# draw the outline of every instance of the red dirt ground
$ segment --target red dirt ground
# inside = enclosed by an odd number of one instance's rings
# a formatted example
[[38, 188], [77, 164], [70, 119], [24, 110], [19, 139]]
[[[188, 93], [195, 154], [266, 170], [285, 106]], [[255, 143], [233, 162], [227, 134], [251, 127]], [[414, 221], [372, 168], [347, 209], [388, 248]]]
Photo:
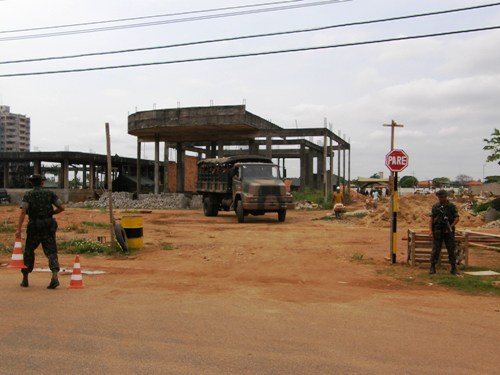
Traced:
[[[85, 373], [260, 374], [323, 374], [329, 373], [374, 374], [496, 373], [498, 369], [498, 333], [500, 329], [500, 301], [498, 297], [484, 295], [474, 296], [437, 286], [435, 280], [427, 275], [426, 269], [406, 266], [406, 243], [403, 239], [408, 228], [427, 228], [427, 213], [434, 200], [423, 197], [412, 197], [401, 202], [398, 242], [398, 264], [392, 266], [386, 259], [389, 255], [388, 209], [383, 203], [376, 212], [362, 219], [318, 220], [326, 215], [326, 211], [290, 211], [285, 223], [279, 223], [275, 214], [249, 218], [245, 224], [238, 224], [233, 212], [222, 213], [216, 218], [204, 217], [201, 211], [162, 210], [139, 214], [144, 218], [144, 248], [126, 256], [81, 256], [82, 270], [103, 270], [105, 275], [84, 275], [84, 290], [68, 289], [70, 274], [61, 275], [61, 287], [53, 291], [46, 290], [50, 274], [33, 272], [28, 289], [19, 288], [20, 271], [6, 268], [10, 254], [0, 256], [0, 286], [2, 293], [0, 335], [1, 373], [52, 373], [75, 372]], [[66, 230], [72, 226], [85, 227], [82, 222], [107, 222], [110, 214], [98, 210], [68, 209], [57, 217], [59, 223], [58, 242], [80, 237], [96, 240], [98, 236], [110, 237], [107, 229], [94, 229], [82, 234]], [[471, 250], [470, 265], [499, 268], [500, 254], [483, 250]], [[0, 220], [17, 222], [18, 208], [4, 205], [0, 210]], [[480, 220], [463, 212], [459, 229], [481, 225]], [[75, 255], [60, 254], [61, 267], [71, 270]], [[36, 266], [47, 267], [47, 261], [39, 248]], [[13, 235], [2, 234], [3, 244], [13, 246]], [[137, 214], [117, 211], [115, 218]], [[446, 274], [449, 270], [442, 268], [438, 274]], [[360, 203], [348, 209], [362, 208]]]

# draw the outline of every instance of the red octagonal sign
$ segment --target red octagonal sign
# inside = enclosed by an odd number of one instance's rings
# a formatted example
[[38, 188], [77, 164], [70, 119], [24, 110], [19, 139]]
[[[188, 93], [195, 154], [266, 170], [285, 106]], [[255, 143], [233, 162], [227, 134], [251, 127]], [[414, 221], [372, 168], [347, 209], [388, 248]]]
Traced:
[[408, 156], [404, 151], [399, 149], [395, 149], [390, 152], [386, 155], [385, 163], [389, 170], [393, 172], [400, 172], [405, 169], [408, 165]]

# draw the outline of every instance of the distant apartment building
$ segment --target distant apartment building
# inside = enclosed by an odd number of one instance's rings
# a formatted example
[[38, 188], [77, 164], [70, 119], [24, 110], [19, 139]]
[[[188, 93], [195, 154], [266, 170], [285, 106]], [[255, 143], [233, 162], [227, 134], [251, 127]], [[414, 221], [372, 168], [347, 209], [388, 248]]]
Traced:
[[30, 152], [30, 118], [23, 115], [10, 113], [10, 106], [0, 105], [0, 152]]

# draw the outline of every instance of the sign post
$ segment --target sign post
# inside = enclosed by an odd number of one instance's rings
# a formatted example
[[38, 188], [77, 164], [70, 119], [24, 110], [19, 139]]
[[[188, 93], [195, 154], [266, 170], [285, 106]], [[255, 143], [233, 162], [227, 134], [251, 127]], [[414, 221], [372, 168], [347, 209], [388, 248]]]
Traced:
[[397, 245], [397, 223], [398, 201], [398, 190], [397, 186], [398, 178], [398, 173], [405, 169], [408, 165], [408, 155], [404, 151], [399, 149], [395, 149], [390, 151], [386, 156], [385, 163], [388, 168], [393, 174], [392, 202], [392, 206], [391, 245], [391, 263], [396, 263]]

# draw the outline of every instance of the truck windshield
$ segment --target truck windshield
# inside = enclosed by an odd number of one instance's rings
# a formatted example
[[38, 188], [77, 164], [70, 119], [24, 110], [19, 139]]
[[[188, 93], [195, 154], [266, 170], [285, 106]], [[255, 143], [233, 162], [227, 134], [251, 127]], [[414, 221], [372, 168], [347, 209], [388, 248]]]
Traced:
[[243, 165], [241, 169], [242, 171], [242, 176], [240, 176], [244, 179], [255, 178], [268, 178], [279, 179], [280, 177], [278, 166], [269, 164], [270, 165]]

